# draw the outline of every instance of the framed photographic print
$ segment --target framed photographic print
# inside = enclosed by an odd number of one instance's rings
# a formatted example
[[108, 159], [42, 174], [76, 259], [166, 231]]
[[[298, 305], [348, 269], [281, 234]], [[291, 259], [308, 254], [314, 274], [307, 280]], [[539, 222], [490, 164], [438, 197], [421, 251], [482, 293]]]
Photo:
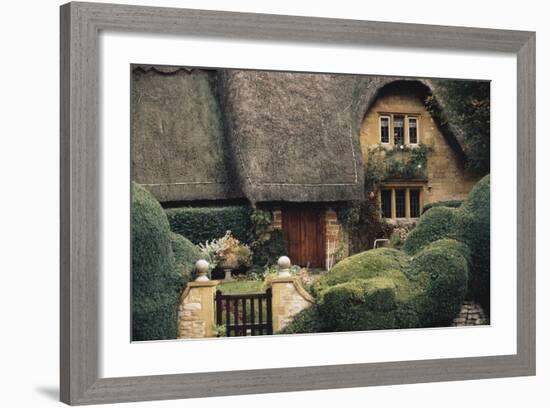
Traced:
[[528, 32], [71, 2], [61, 7], [61, 399], [70, 405], [276, 392], [528, 375], [535, 374], [535, 33]]

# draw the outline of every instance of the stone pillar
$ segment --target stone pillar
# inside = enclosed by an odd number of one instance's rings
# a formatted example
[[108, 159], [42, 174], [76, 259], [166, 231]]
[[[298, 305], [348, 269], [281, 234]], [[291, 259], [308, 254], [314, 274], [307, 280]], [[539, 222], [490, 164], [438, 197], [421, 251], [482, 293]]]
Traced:
[[210, 281], [206, 275], [209, 267], [209, 263], [203, 260], [199, 260], [196, 264], [198, 275], [197, 279], [193, 282], [189, 282], [181, 297], [180, 304], [178, 310], [178, 338], [201, 338], [213, 336], [216, 322], [215, 317], [215, 294], [218, 281]]
[[216, 323], [215, 316], [215, 295], [218, 282], [216, 281], [189, 282], [182, 295], [180, 304], [178, 310], [178, 338], [195, 338], [212, 337], [214, 332], [214, 327]]
[[302, 310], [314, 304], [314, 299], [301, 285], [298, 278], [290, 275], [288, 271], [290, 265], [290, 261], [288, 257], [281, 257], [278, 262], [280, 271], [279, 276], [271, 280], [272, 298], [272, 316], [273, 332], [275, 333], [279, 331], [292, 321], [293, 317]]

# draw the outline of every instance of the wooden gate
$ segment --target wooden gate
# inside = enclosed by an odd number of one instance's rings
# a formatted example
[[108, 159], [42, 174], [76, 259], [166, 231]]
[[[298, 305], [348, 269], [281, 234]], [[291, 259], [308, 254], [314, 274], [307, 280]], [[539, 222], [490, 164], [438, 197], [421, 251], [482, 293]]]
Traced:
[[216, 319], [217, 325], [226, 325], [226, 337], [241, 336], [245, 336], [268, 335], [273, 334], [272, 321], [272, 296], [271, 287], [264, 293], [240, 294], [223, 294], [219, 289], [216, 293]]

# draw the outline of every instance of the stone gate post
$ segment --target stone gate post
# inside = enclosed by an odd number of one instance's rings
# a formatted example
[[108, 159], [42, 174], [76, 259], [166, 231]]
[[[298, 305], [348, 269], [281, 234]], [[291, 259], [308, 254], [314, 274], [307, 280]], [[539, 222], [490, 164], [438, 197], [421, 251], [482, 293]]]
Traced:
[[197, 271], [199, 275], [195, 281], [188, 283], [186, 288], [182, 294], [178, 311], [178, 338], [200, 338], [213, 336], [216, 322], [215, 317], [215, 294], [218, 281], [210, 281], [206, 275], [209, 265], [205, 260], [199, 260], [196, 264]]
[[313, 305], [314, 299], [302, 286], [298, 278], [291, 275], [289, 269], [291, 265], [291, 261], [288, 257], [284, 256], [278, 259], [279, 272], [278, 277], [271, 280], [272, 296], [272, 316], [273, 332], [275, 333], [279, 331], [292, 321], [293, 317], [302, 310]]

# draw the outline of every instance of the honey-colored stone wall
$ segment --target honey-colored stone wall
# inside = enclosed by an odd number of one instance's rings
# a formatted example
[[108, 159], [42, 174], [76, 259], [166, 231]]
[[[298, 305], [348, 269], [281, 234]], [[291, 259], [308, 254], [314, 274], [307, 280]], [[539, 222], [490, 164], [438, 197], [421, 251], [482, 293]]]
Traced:
[[325, 232], [326, 236], [326, 242], [327, 248], [326, 253], [327, 257], [326, 262], [326, 269], [330, 270], [335, 263], [349, 255], [349, 242], [348, 235], [338, 220], [336, 211], [330, 208], [325, 211], [325, 222], [326, 228]]
[[[442, 135], [433, 119], [425, 107], [421, 98], [411, 93], [409, 94], [385, 93], [376, 100], [367, 113], [360, 129], [360, 138], [362, 155], [365, 163], [368, 159], [368, 146], [380, 145], [379, 116], [386, 113], [418, 115], [419, 119], [418, 129], [419, 143], [432, 146], [434, 150], [428, 157], [427, 170], [428, 181], [422, 185], [422, 204], [438, 201], [457, 199], [465, 199], [478, 178], [472, 177], [466, 174], [458, 156], [453, 150]], [[390, 142], [393, 146], [393, 133], [390, 127]]]
[[272, 293], [272, 316], [273, 332], [276, 333], [282, 329], [292, 321], [295, 315], [304, 309], [311, 306], [315, 301], [312, 297], [301, 285], [296, 277], [279, 277], [273, 279], [271, 283]]
[[215, 294], [218, 281], [209, 281], [201, 282], [196, 281], [189, 282], [184, 292], [183, 292], [178, 310], [178, 338], [201, 338], [213, 336], [215, 324]]

